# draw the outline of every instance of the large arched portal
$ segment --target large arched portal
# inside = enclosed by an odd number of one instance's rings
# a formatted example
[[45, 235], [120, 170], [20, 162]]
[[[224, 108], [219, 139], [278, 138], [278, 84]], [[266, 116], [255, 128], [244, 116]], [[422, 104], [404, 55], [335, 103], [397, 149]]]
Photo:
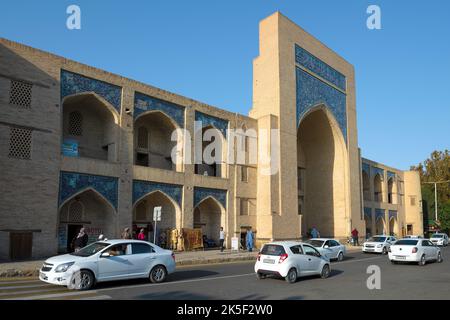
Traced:
[[376, 223], [376, 234], [379, 235], [385, 234], [384, 222], [383, 218], [379, 217], [378, 216]]
[[110, 161], [117, 161], [117, 154], [118, 116], [112, 106], [93, 93], [85, 93], [66, 97], [63, 102], [63, 138], [65, 146], [69, 144], [71, 145], [76, 144], [78, 148], [78, 152], [77, 156]]
[[220, 227], [225, 227], [225, 210], [219, 202], [212, 197], [208, 197], [197, 205], [194, 210], [194, 228], [202, 228], [202, 234], [206, 236], [208, 239], [212, 239], [219, 246], [219, 239]]
[[382, 202], [383, 201], [382, 184], [382, 179], [380, 174], [378, 173], [377, 173], [374, 178], [374, 201], [378, 202]]
[[397, 203], [396, 198], [396, 188], [395, 183], [393, 178], [389, 178], [388, 183], [388, 203], [395, 204]]
[[202, 128], [202, 134], [201, 149], [196, 150], [197, 157], [201, 157], [201, 163], [196, 158], [195, 171], [196, 174], [226, 178], [226, 142], [224, 137], [220, 130], [210, 125]]
[[177, 165], [177, 160], [172, 158], [172, 151], [178, 141], [172, 141], [172, 134], [177, 128], [174, 122], [162, 112], [156, 111], [141, 115], [135, 122], [134, 128], [135, 164], [137, 165], [162, 169], [168, 170], [181, 171], [181, 165]]
[[398, 229], [398, 225], [397, 221], [395, 217], [391, 217], [389, 223], [389, 234], [393, 236], [398, 236], [399, 234]]
[[345, 237], [348, 232], [346, 222], [346, 183], [345, 179], [346, 167], [346, 148], [343, 136], [332, 115], [324, 107], [316, 109], [305, 116], [300, 123], [297, 135], [297, 166], [303, 169], [304, 177], [303, 182], [304, 190], [300, 190], [304, 196], [304, 202], [302, 216], [302, 233], [305, 234], [312, 226], [317, 228], [321, 236], [340, 237]]
[[363, 200], [366, 201], [371, 201], [370, 184], [370, 179], [368, 173], [364, 171], [362, 171], [363, 189]]
[[73, 240], [77, 235], [80, 229], [84, 228], [89, 237], [89, 242], [95, 242], [99, 235], [103, 234], [108, 238], [115, 238], [116, 234], [115, 221], [115, 210], [105, 198], [92, 189], [87, 189], [64, 202], [59, 211], [59, 252], [70, 252], [74, 250], [71, 245]]
[[[140, 230], [144, 228], [144, 233], [147, 241], [154, 242], [156, 238], [156, 244], [165, 247], [169, 248], [169, 230], [178, 229], [181, 227], [181, 211], [178, 205], [169, 197], [161, 191], [155, 191], [140, 199], [135, 205], [133, 211], [133, 231], [136, 237]], [[153, 220], [154, 207], [161, 207], [161, 221], [156, 221], [156, 235], [155, 232], [155, 224]]]
[[371, 215], [366, 215], [365, 213], [364, 218], [365, 224], [366, 236], [370, 236], [373, 235], [372, 230], [372, 219]]

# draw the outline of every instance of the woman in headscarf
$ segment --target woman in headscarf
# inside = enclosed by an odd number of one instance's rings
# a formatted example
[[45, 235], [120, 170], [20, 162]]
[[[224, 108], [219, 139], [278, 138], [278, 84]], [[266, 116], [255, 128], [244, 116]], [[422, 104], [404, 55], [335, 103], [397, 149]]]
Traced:
[[79, 251], [79, 250], [87, 245], [88, 241], [88, 236], [85, 232], [85, 228], [81, 228], [77, 236], [74, 241], [74, 248], [75, 252]]
[[121, 235], [121, 238], [124, 239], [132, 239], [130, 231], [128, 227], [126, 228], [125, 228]]

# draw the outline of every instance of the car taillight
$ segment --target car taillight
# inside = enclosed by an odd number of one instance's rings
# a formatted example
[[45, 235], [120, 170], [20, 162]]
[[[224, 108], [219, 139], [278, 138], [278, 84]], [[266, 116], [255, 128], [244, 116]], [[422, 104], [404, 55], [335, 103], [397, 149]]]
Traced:
[[419, 248], [415, 247], [412, 249], [412, 253], [417, 253], [418, 249]]
[[261, 255], [261, 253], [258, 253], [257, 257], [257, 261], [260, 261]]
[[281, 263], [288, 258], [288, 255], [286, 254], [282, 254], [279, 259], [279, 263]]
[[175, 261], [175, 254], [173, 252], [171, 255], [173, 260]]

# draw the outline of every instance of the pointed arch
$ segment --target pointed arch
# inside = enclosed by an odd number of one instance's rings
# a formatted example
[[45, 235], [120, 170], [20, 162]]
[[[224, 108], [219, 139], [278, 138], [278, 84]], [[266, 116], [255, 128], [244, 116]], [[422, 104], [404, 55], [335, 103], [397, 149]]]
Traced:
[[134, 201], [132, 208], [134, 210], [139, 202], [152, 195], [152, 194], [159, 193], [161, 194], [169, 200], [174, 206], [177, 210], [181, 210], [181, 208], [175, 199], [174, 199], [162, 190], [153, 190], [143, 195]]
[[119, 113], [117, 109], [109, 102], [101, 96], [96, 93], [92, 91], [88, 91], [86, 92], [76, 93], [65, 96], [62, 100], [61, 104], [64, 110], [64, 104], [71, 103], [71, 101], [91, 97], [96, 99], [99, 103], [103, 104], [105, 108], [109, 111], [114, 118], [114, 121], [117, 125], [119, 122]]
[[107, 199], [99, 192], [94, 188], [92, 187], [87, 187], [78, 191], [63, 201], [59, 206], [59, 210], [66, 204], [77, 197], [86, 192], [91, 191], [101, 198], [110, 208], [114, 210], [115, 213], [117, 213], [117, 211], [113, 204]]

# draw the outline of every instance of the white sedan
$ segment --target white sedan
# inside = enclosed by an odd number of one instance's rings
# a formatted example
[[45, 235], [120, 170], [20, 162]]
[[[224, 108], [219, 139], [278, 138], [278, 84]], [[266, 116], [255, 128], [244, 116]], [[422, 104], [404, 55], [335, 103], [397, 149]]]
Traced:
[[439, 263], [443, 261], [440, 248], [435, 245], [430, 241], [426, 239], [402, 239], [397, 241], [394, 245], [391, 245], [388, 253], [389, 259], [392, 263], [403, 262], [418, 262], [421, 266], [425, 265], [427, 261], [435, 261], [439, 262]]
[[331, 271], [329, 259], [323, 255], [311, 245], [305, 243], [292, 241], [282, 241], [265, 244], [259, 253], [254, 268], [258, 279], [264, 278], [268, 275], [273, 275], [285, 278], [288, 283], [295, 283], [298, 277], [313, 275], [319, 275], [323, 278], [327, 278]]
[[431, 236], [430, 241], [434, 243], [433, 244], [440, 246], [447, 246], [448, 244], [448, 238], [447, 234], [443, 233], [436, 233]]
[[304, 242], [310, 244], [313, 246], [323, 255], [331, 259], [337, 259], [338, 261], [342, 261], [346, 252], [346, 247], [340, 243], [337, 239], [318, 238], [313, 238]]
[[396, 238], [392, 236], [381, 235], [377, 235], [370, 238], [366, 241], [363, 243], [362, 250], [365, 253], [378, 253], [387, 254], [388, 252], [389, 247], [396, 241]]
[[155, 245], [145, 241], [135, 240], [108, 240], [106, 241], [96, 242], [83, 248], [77, 252], [52, 257], [46, 260], [40, 270], [39, 279], [45, 282], [57, 285], [61, 285], [80, 290], [87, 290], [93, 287], [96, 282], [137, 278], [149, 278], [150, 282], [158, 283], [164, 281], [167, 275], [175, 271], [175, 256], [172, 251], [163, 249]]

